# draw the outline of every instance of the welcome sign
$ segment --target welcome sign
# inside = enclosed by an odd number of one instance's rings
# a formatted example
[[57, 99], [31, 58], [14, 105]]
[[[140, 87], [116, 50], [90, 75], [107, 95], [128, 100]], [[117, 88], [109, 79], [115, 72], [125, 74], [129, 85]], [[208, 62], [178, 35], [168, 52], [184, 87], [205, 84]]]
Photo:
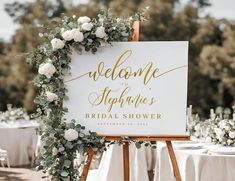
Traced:
[[105, 47], [100, 51], [95, 54], [87, 53], [80, 55], [75, 53], [72, 55], [71, 74], [64, 79], [67, 90], [68, 100], [64, 102], [64, 106], [68, 108], [67, 118], [76, 120], [90, 130], [102, 134], [133, 135], [154, 135], [158, 134], [165, 135], [181, 135], [186, 133], [186, 113], [187, 91], [187, 76], [188, 42], [122, 42], [116, 43], [109, 47]]

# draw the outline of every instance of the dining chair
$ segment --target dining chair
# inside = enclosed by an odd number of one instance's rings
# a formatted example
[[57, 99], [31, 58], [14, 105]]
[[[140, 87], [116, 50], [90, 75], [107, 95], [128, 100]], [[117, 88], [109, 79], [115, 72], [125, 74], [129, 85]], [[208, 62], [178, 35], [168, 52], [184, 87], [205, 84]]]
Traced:
[[5, 167], [5, 163], [7, 163], [8, 168], [10, 168], [9, 157], [8, 156], [8, 152], [6, 150], [0, 149], [0, 158], [1, 166], [4, 167]]

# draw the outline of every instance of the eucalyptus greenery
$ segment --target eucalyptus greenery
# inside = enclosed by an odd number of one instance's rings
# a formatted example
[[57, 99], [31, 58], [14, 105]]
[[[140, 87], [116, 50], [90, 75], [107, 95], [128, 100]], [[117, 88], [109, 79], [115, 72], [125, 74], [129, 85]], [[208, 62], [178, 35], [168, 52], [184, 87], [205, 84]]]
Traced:
[[[85, 127], [79, 124], [74, 120], [67, 120], [63, 117], [68, 110], [63, 105], [63, 101], [66, 97], [66, 88], [63, 79], [64, 76], [69, 73], [71, 60], [70, 56], [74, 50], [80, 55], [84, 51], [95, 53], [97, 49], [113, 42], [126, 41], [130, 40], [133, 34], [132, 26], [134, 21], [144, 21], [146, 9], [139, 13], [127, 18], [115, 17], [111, 14], [111, 11], [102, 11], [95, 20], [88, 17], [81, 17], [77, 18], [76, 16], [70, 17], [65, 16], [58, 21], [56, 27], [48, 31], [38, 35], [46, 41], [33, 52], [29, 54], [28, 59], [29, 63], [38, 69], [39, 73], [34, 80], [35, 84], [38, 88], [38, 94], [35, 99], [37, 106], [37, 115], [42, 122], [42, 126], [39, 130], [42, 141], [42, 147], [40, 152], [41, 156], [38, 162], [37, 168], [47, 173], [49, 179], [54, 180], [72, 180], [70, 181], [79, 180], [80, 173], [78, 168], [82, 165], [76, 165], [74, 161], [78, 153], [86, 155], [89, 149], [96, 151], [103, 151], [107, 146], [104, 138], [98, 137], [96, 133], [86, 130]], [[147, 146], [152, 144], [148, 142], [134, 142], [138, 148], [143, 143]], [[117, 143], [122, 145], [122, 141], [117, 142], [110, 142], [109, 144]]]

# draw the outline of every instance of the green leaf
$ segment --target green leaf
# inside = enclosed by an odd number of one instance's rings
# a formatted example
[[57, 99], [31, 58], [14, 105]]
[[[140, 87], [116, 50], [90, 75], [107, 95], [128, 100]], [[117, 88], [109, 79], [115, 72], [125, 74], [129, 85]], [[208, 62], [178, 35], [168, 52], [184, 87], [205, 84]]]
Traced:
[[137, 149], [141, 148], [141, 144], [138, 142], [136, 142], [135, 145]]

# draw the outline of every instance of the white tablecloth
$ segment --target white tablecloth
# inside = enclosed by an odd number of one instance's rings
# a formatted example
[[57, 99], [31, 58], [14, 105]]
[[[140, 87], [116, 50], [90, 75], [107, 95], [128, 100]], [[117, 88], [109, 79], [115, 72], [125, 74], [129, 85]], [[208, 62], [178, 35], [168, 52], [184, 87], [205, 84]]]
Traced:
[[[175, 150], [175, 152], [182, 179], [184, 181], [235, 181], [235, 155], [210, 155], [206, 153], [206, 149], [199, 149], [197, 150]], [[166, 146], [162, 144], [158, 146], [158, 151], [157, 155], [158, 159], [156, 166], [155, 171], [154, 181], [174, 181], [175, 179], [173, 173], [173, 171]]]
[[8, 155], [11, 167], [12, 166], [28, 165], [30, 164], [30, 160], [31, 154], [36, 151], [35, 150], [37, 146], [38, 137], [36, 133], [35, 127], [17, 128], [12, 127], [6, 128], [1, 127], [0, 130], [0, 148], [8, 151]]
[[[108, 149], [103, 155], [98, 169], [96, 172], [92, 171], [89, 173], [89, 177], [88, 180], [91, 181], [123, 181], [123, 151], [122, 146], [115, 145], [111, 145]], [[154, 164], [154, 160], [152, 152], [155, 151], [150, 148], [143, 147], [139, 149], [136, 149], [135, 145], [130, 145], [129, 151], [130, 153], [130, 180], [133, 181], [148, 181], [148, 170], [152, 169]]]

